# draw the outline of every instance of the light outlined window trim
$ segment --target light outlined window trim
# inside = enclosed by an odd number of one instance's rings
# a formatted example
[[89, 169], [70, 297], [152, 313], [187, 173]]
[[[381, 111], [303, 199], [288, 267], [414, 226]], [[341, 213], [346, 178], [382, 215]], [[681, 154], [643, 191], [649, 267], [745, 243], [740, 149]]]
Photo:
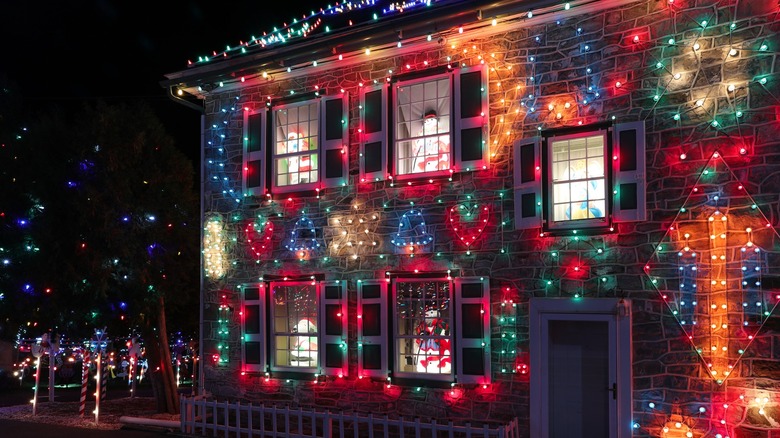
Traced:
[[[458, 172], [486, 169], [489, 164], [488, 138], [489, 134], [487, 67], [479, 65], [453, 69], [440, 69], [398, 76], [391, 83], [360, 88], [360, 182], [375, 182], [387, 179], [402, 180], [443, 177]], [[447, 87], [429, 86], [437, 92], [422, 93], [422, 98], [416, 100], [414, 106], [410, 103], [403, 119], [398, 116], [403, 113], [399, 106], [408, 104], [399, 102], [399, 90], [417, 86], [422, 88], [435, 81], [447, 81]], [[432, 128], [431, 121], [435, 121], [436, 130]], [[409, 152], [408, 156], [401, 154], [404, 150]]]
[[[308, 192], [333, 187], [346, 186], [348, 179], [348, 93], [342, 92], [331, 96], [312, 93], [277, 103], [271, 107], [245, 111], [243, 131], [242, 186], [244, 196], [260, 197], [272, 193]], [[301, 108], [308, 108], [303, 126], [300, 115]], [[286, 111], [295, 111], [295, 117], [280, 118], [287, 115]], [[282, 180], [286, 174], [287, 180]]]
[[[260, 373], [265, 372], [298, 375], [329, 375], [343, 377], [348, 374], [347, 353], [347, 324], [348, 318], [346, 280], [330, 280], [326, 281], [268, 281], [240, 286], [242, 303], [241, 320], [242, 344], [242, 373]], [[291, 315], [280, 315], [279, 299], [286, 300], [287, 296], [277, 296], [278, 288], [286, 287], [310, 287], [315, 301], [309, 304], [306, 315], [295, 315], [295, 323], [292, 328], [289, 323]], [[305, 347], [299, 350], [308, 357], [307, 364], [300, 363], [300, 355], [293, 361], [291, 350], [298, 346]], [[287, 352], [289, 361], [282, 363], [279, 359], [280, 349]], [[279, 326], [286, 321], [286, 329]], [[287, 344], [281, 345], [286, 338]]]
[[[385, 289], [379, 289], [370, 296], [374, 299], [378, 293], [387, 293], [390, 299], [386, 335], [390, 357], [386, 366], [391, 369], [394, 381], [418, 382], [422, 380], [436, 382], [449, 382], [487, 384], [491, 383], [490, 322], [490, 290], [489, 279], [485, 277], [411, 276], [399, 276], [388, 283], [382, 279], [380, 284], [369, 281], [366, 285], [380, 285], [385, 282]], [[447, 285], [449, 293], [447, 314], [430, 315], [432, 320], [424, 319], [426, 336], [416, 339], [418, 330], [409, 327], [401, 328], [403, 318], [398, 311], [398, 284], [437, 282]], [[426, 372], [437, 368], [443, 364], [449, 371], [440, 373]], [[446, 337], [435, 333], [444, 327], [441, 322], [447, 323]], [[403, 341], [412, 346], [412, 354], [402, 350]], [[375, 374], [363, 372], [367, 376], [384, 377], [381, 371]], [[420, 360], [425, 360], [425, 371], [420, 369]], [[433, 347], [422, 352], [422, 345]], [[421, 350], [414, 352], [414, 346]], [[375, 342], [382, 341], [377, 337]], [[450, 351], [443, 350], [444, 346]]]
[[[646, 214], [645, 159], [645, 135], [644, 120], [613, 125], [609, 122], [574, 128], [562, 128], [543, 132], [542, 136], [522, 138], [516, 141], [513, 146], [514, 174], [515, 230], [540, 228], [542, 232], [568, 232], [574, 230], [590, 232], [613, 231], [615, 223], [645, 220]], [[555, 183], [552, 179], [553, 169], [552, 149], [555, 142], [581, 138], [601, 136], [604, 142], [602, 163], [604, 167], [604, 190], [605, 196], [603, 218], [568, 219], [555, 221], [553, 188]], [[584, 204], [587, 206], [584, 214], [591, 215], [591, 204]], [[590, 187], [585, 177], [585, 186]]]

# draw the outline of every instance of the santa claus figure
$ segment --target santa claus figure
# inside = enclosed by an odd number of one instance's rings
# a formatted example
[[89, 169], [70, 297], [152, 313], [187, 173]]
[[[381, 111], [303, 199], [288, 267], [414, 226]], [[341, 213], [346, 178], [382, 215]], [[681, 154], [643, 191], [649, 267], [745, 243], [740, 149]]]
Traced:
[[417, 173], [447, 170], [450, 168], [449, 149], [449, 134], [440, 135], [436, 135], [439, 131], [439, 120], [435, 110], [429, 110], [424, 114], [422, 131], [419, 136], [424, 137], [417, 140], [414, 145], [413, 155], [414, 159], [412, 173]]

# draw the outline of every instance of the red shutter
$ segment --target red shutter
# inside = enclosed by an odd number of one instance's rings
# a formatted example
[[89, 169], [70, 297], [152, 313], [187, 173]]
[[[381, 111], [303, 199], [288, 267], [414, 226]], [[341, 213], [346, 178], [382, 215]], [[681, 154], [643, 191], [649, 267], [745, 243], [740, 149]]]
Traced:
[[455, 81], [454, 112], [455, 117], [454, 132], [454, 146], [456, 171], [477, 170], [487, 167], [489, 161], [488, 146], [489, 128], [488, 85], [487, 68], [482, 64], [475, 66], [462, 68], [455, 73]]
[[531, 137], [515, 141], [513, 148], [514, 170], [513, 175], [514, 181], [515, 229], [525, 229], [538, 228], [542, 226], [542, 196], [541, 163], [541, 137]]
[[387, 297], [388, 283], [383, 280], [364, 280], [358, 282], [358, 307], [357, 330], [358, 354], [358, 376], [386, 379], [388, 375], [389, 362], [387, 344]]
[[319, 332], [320, 368], [323, 374], [343, 377], [347, 375], [348, 370], [347, 349], [347, 327], [348, 323], [347, 312], [347, 294], [346, 281], [323, 281], [319, 283], [319, 310], [320, 328]]
[[266, 182], [266, 158], [267, 110], [263, 109], [252, 111], [244, 111], [243, 145], [242, 178], [242, 188], [244, 196], [262, 196], [265, 194]]
[[386, 85], [381, 85], [374, 87], [365, 87], [360, 90], [360, 182], [380, 181], [386, 179], [387, 169], [387, 120], [387, 96], [388, 90]]
[[242, 291], [242, 304], [241, 315], [242, 337], [242, 372], [265, 372], [267, 367], [266, 351], [267, 347], [266, 334], [266, 289], [264, 283], [243, 286]]
[[490, 294], [489, 279], [482, 277], [454, 278], [454, 287], [456, 307], [455, 359], [456, 363], [456, 374], [458, 383], [467, 383], [488, 384], [491, 380], [490, 345]]
[[348, 120], [349, 116], [348, 109], [349, 102], [347, 93], [342, 93], [336, 96], [325, 97], [321, 99], [320, 117], [321, 123], [320, 135], [321, 139], [320, 153], [322, 166], [320, 170], [324, 187], [346, 186], [348, 179]]

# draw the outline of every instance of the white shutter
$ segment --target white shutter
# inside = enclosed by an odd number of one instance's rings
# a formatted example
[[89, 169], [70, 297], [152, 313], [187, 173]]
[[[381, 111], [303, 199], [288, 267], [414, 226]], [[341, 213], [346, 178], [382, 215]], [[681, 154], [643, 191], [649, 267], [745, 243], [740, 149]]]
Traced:
[[358, 376], [387, 379], [389, 364], [387, 338], [388, 317], [387, 312], [387, 282], [383, 280], [364, 280], [358, 282], [358, 304], [357, 327], [358, 357]]
[[490, 348], [490, 294], [489, 279], [482, 277], [454, 278], [454, 287], [456, 307], [455, 359], [456, 367], [456, 375], [458, 383], [469, 383], [486, 384], [490, 383], [491, 377]]
[[348, 371], [347, 348], [347, 328], [348, 324], [347, 311], [347, 294], [346, 281], [342, 280], [332, 281], [323, 281], [319, 283], [319, 345], [321, 361], [320, 366], [322, 374], [342, 377], [347, 375]]
[[456, 170], [477, 170], [487, 167], [489, 162], [488, 145], [489, 130], [488, 83], [488, 70], [483, 64], [475, 66], [462, 68], [456, 72], [455, 77], [454, 115], [455, 119], [454, 130], [454, 145]]
[[380, 181], [386, 179], [387, 169], [387, 136], [387, 96], [388, 90], [385, 84], [373, 87], [363, 87], [360, 92], [360, 182]]
[[243, 196], [264, 196], [266, 187], [266, 148], [267, 126], [267, 109], [261, 109], [253, 111], [244, 111], [243, 138], [242, 184]]
[[320, 170], [321, 179], [324, 187], [346, 186], [348, 177], [348, 97], [348, 93], [342, 93], [336, 96], [322, 97], [320, 104], [320, 132], [321, 144], [320, 153], [322, 166]]
[[541, 137], [532, 137], [518, 140], [513, 145], [514, 170], [513, 174], [514, 182], [514, 203], [515, 229], [528, 229], [542, 227], [542, 206]]
[[646, 182], [645, 159], [645, 130], [644, 121], [617, 124], [614, 128], [613, 135], [613, 164], [613, 218], [615, 222], [641, 221], [646, 219]]
[[242, 340], [241, 344], [242, 358], [242, 372], [265, 372], [267, 363], [266, 354], [267, 346], [266, 335], [266, 288], [264, 283], [242, 286], [242, 305], [241, 314]]

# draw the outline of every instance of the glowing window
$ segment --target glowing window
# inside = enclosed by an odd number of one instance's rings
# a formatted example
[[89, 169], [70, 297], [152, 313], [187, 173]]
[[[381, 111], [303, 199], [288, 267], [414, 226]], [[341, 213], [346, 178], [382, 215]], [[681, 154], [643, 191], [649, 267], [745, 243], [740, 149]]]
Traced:
[[318, 101], [308, 101], [301, 103], [286, 105], [273, 111], [274, 135], [273, 157], [275, 185], [279, 187], [318, 183], [319, 167], [319, 132]]
[[271, 308], [273, 343], [273, 363], [276, 367], [315, 368], [318, 364], [318, 333], [317, 290], [316, 285], [309, 283], [272, 284]]
[[554, 137], [549, 140], [551, 179], [551, 218], [553, 223], [583, 220], [602, 219], [606, 217], [607, 204], [606, 171], [606, 133], [590, 134], [585, 135]]
[[452, 318], [451, 307], [451, 282], [447, 281], [426, 279], [424, 280], [408, 280], [396, 282], [394, 291], [395, 301], [396, 328], [395, 332], [396, 354], [396, 370], [402, 373], [413, 373], [451, 376], [452, 372], [452, 335], [450, 327]]
[[446, 75], [415, 82], [398, 82], [395, 91], [395, 143], [394, 150], [396, 175], [404, 175], [447, 171], [452, 167], [451, 140], [451, 75]]

